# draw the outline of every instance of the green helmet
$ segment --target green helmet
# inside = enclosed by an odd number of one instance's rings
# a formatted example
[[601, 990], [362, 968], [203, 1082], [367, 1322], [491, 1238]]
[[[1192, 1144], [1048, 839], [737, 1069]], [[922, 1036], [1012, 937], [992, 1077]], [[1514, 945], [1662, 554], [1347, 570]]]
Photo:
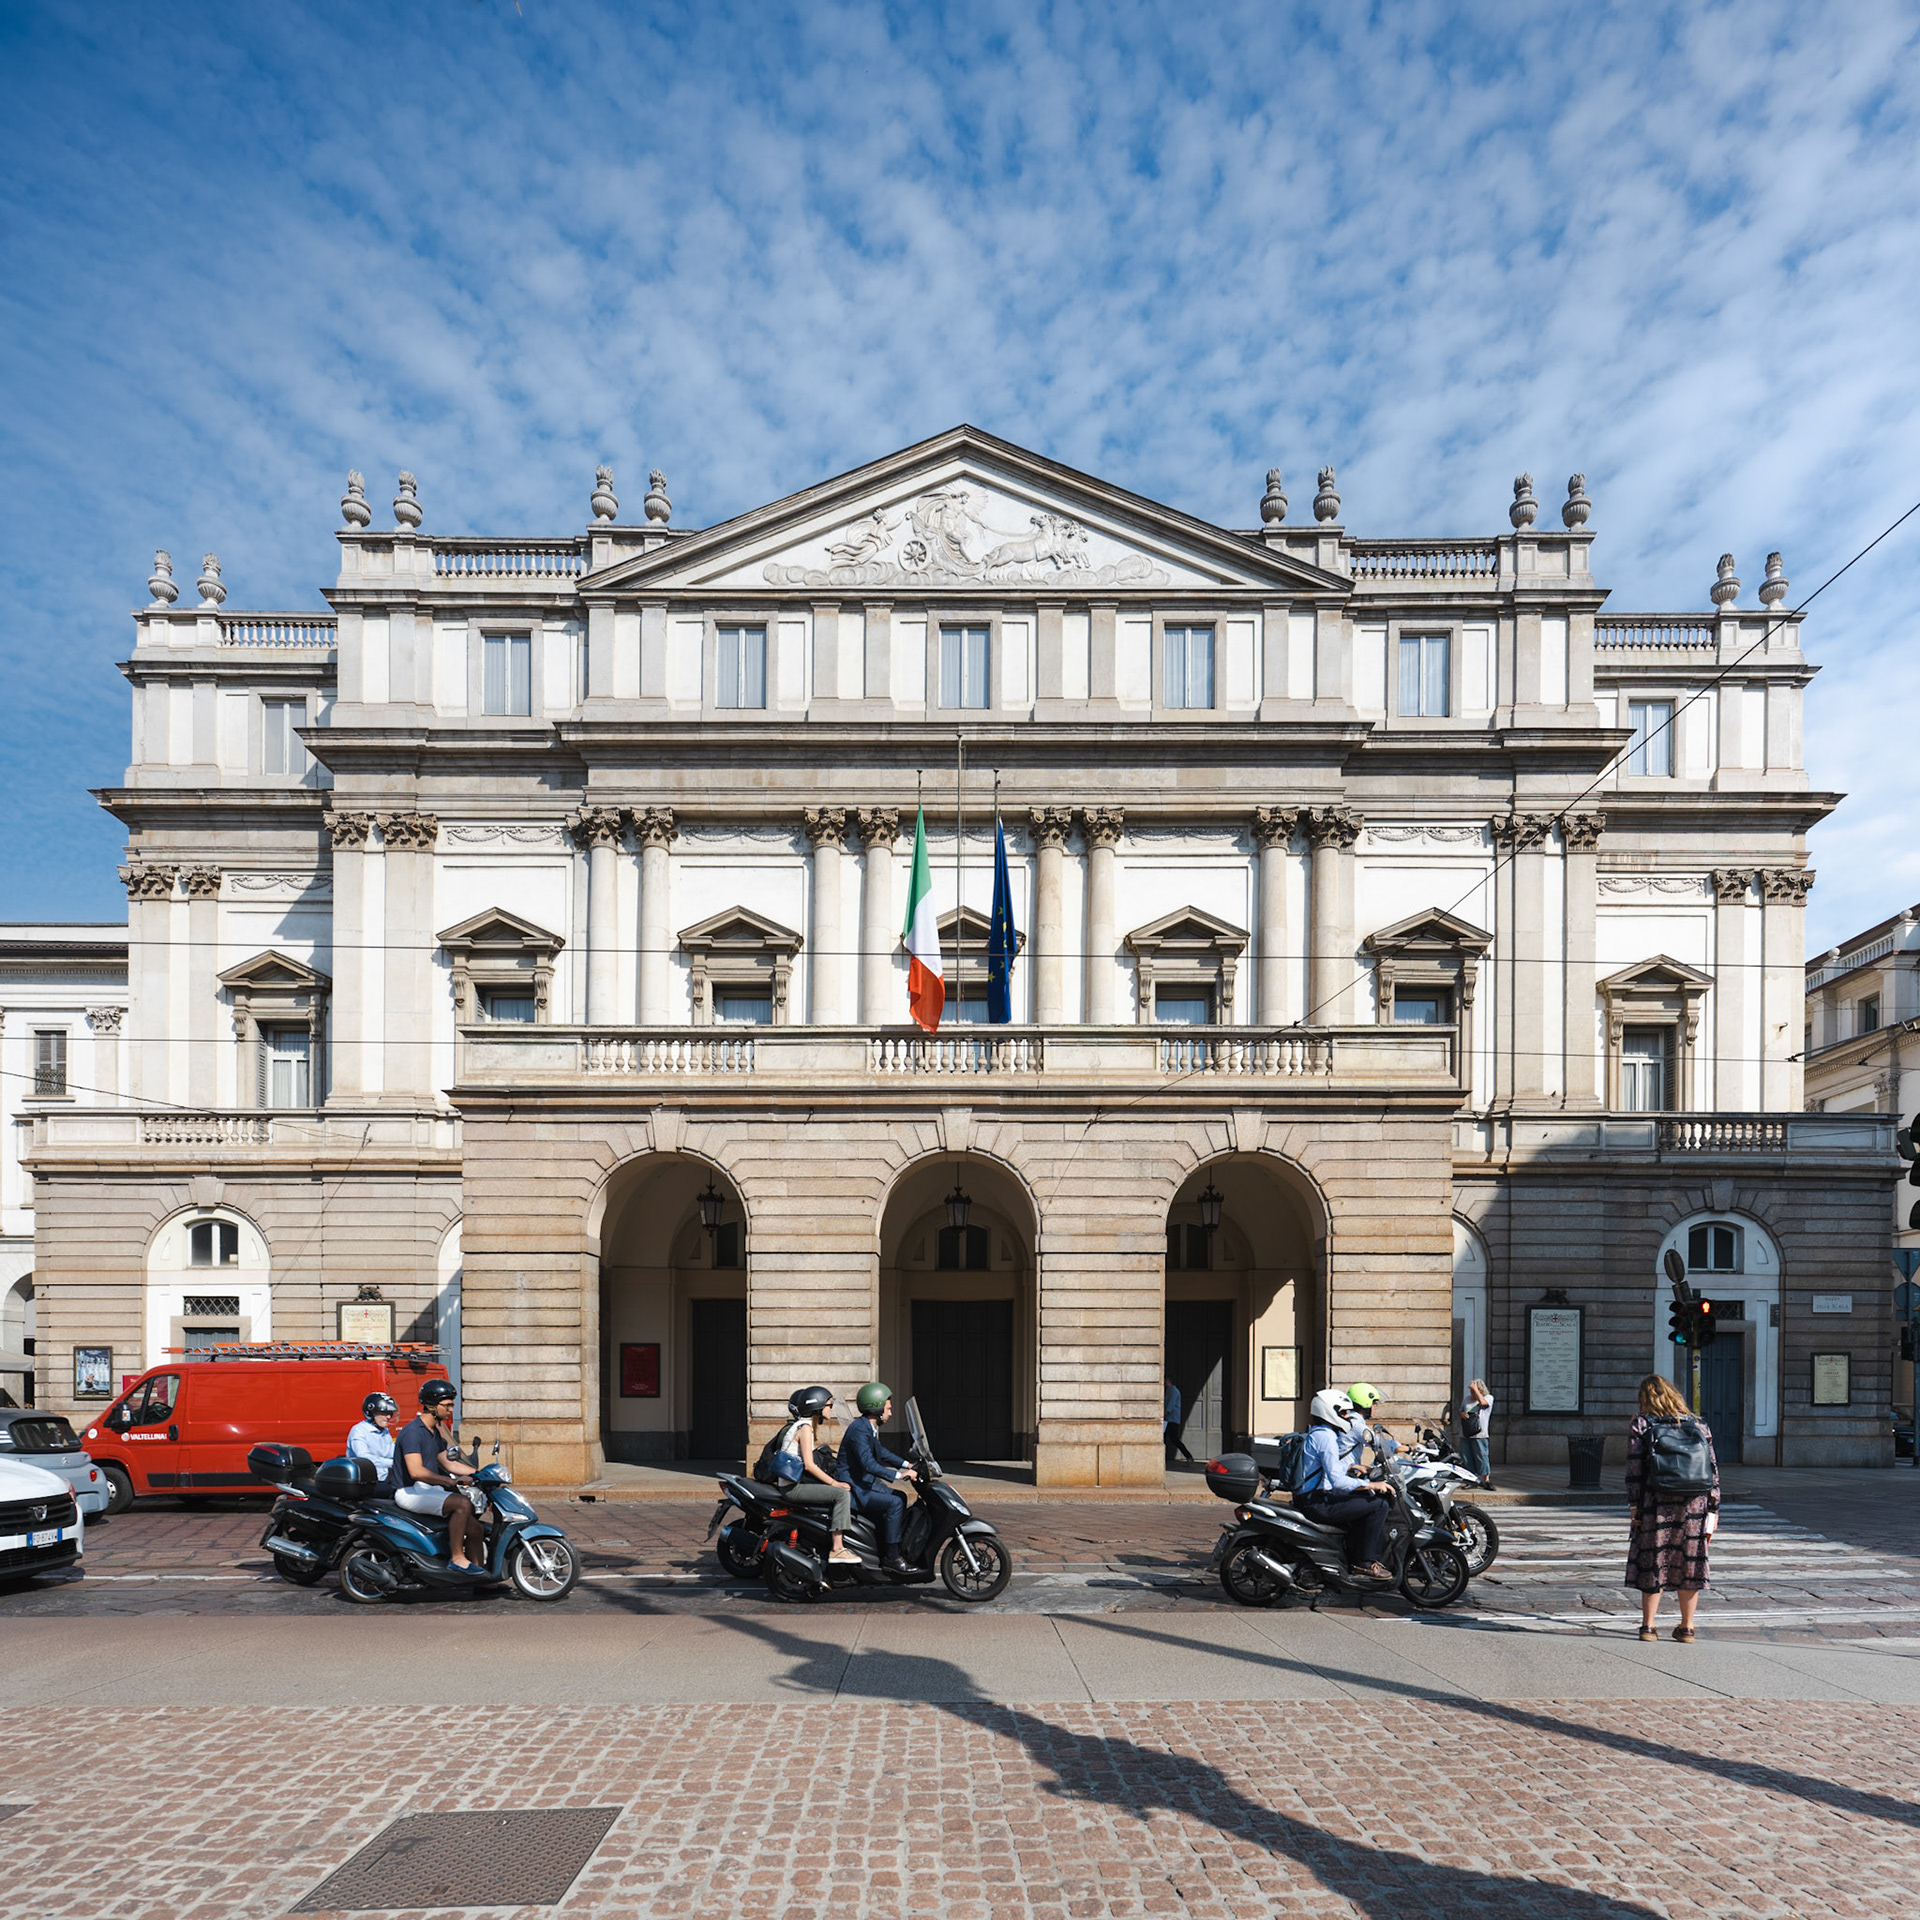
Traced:
[[860, 1388], [855, 1399], [859, 1412], [865, 1416], [879, 1416], [892, 1396], [890, 1388], [879, 1382], [869, 1382]]
[[1383, 1396], [1379, 1391], [1366, 1382], [1355, 1382], [1348, 1390], [1348, 1397], [1356, 1409], [1362, 1413], [1370, 1412], [1375, 1405]]

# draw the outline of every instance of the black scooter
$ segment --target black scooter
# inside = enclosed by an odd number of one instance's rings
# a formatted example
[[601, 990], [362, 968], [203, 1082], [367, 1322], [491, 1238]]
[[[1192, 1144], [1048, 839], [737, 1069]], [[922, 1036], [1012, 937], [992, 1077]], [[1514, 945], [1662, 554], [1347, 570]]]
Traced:
[[[916, 1469], [918, 1496], [905, 1515], [900, 1546], [905, 1571], [883, 1567], [878, 1528], [856, 1510], [844, 1535], [845, 1545], [859, 1557], [859, 1565], [835, 1565], [828, 1560], [831, 1544], [830, 1515], [815, 1506], [790, 1506], [783, 1489], [733, 1474], [718, 1475], [722, 1495], [707, 1528], [710, 1537], [719, 1529], [717, 1552], [727, 1570], [740, 1578], [761, 1577], [775, 1600], [805, 1601], [826, 1590], [930, 1583], [936, 1572], [951, 1595], [969, 1603], [998, 1599], [1011, 1581], [1011, 1553], [991, 1523], [973, 1516], [960, 1495], [949, 1486], [931, 1450], [916, 1401], [909, 1399], [906, 1409], [910, 1436], [908, 1462]], [[722, 1529], [720, 1523], [733, 1507], [740, 1513]]]
[[1227, 1595], [1242, 1606], [1269, 1607], [1295, 1595], [1315, 1601], [1329, 1591], [1376, 1595], [1397, 1589], [1414, 1607], [1429, 1611], [1451, 1605], [1465, 1593], [1470, 1577], [1467, 1562], [1443, 1529], [1410, 1509], [1403, 1492], [1391, 1479], [1381, 1480], [1389, 1506], [1382, 1562], [1391, 1572], [1391, 1581], [1366, 1578], [1350, 1569], [1343, 1530], [1322, 1524], [1273, 1499], [1270, 1479], [1251, 1455], [1227, 1455], [1208, 1463], [1206, 1481], [1215, 1496], [1236, 1502], [1234, 1517], [1224, 1525], [1211, 1562]]

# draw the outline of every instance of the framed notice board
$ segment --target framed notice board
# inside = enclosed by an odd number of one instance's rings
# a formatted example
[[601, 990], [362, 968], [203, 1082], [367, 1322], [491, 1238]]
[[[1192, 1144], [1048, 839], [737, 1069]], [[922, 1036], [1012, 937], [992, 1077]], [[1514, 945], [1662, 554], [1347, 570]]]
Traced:
[[1528, 1413], [1579, 1413], [1583, 1411], [1583, 1363], [1584, 1307], [1553, 1304], [1528, 1308], [1527, 1409]]
[[620, 1347], [620, 1397], [660, 1398], [660, 1342], [622, 1343]]

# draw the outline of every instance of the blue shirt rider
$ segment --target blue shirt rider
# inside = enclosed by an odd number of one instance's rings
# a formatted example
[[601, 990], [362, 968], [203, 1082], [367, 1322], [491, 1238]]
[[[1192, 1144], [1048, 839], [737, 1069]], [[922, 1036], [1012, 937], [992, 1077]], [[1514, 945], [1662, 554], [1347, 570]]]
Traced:
[[1363, 1579], [1391, 1583], [1395, 1576], [1382, 1562], [1389, 1511], [1386, 1489], [1372, 1484], [1352, 1470], [1357, 1466], [1350, 1431], [1355, 1411], [1346, 1394], [1327, 1388], [1314, 1397], [1310, 1411], [1311, 1425], [1304, 1449], [1300, 1489], [1294, 1496], [1294, 1505], [1316, 1523], [1340, 1529], [1345, 1535], [1347, 1559], [1353, 1573]]
[[398, 1412], [397, 1402], [388, 1394], [376, 1392], [363, 1399], [362, 1420], [351, 1429], [347, 1442], [347, 1453], [350, 1458], [366, 1459], [374, 1465], [378, 1480], [378, 1493], [390, 1498], [397, 1484], [395, 1436], [392, 1431], [392, 1423]]
[[849, 1487], [853, 1507], [874, 1522], [881, 1536], [883, 1566], [898, 1573], [910, 1570], [899, 1551], [905, 1512], [905, 1499], [895, 1488], [895, 1480], [916, 1478], [909, 1463], [879, 1442], [880, 1425], [892, 1412], [891, 1390], [881, 1382], [869, 1382], [855, 1395], [859, 1416], [847, 1426], [834, 1469], [836, 1477]]

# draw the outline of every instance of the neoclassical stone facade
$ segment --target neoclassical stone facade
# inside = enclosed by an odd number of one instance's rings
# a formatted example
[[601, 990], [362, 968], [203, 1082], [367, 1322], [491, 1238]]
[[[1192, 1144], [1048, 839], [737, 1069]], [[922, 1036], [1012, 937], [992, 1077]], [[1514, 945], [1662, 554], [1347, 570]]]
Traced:
[[[380, 531], [357, 475], [346, 493], [329, 614], [234, 614], [211, 561], [193, 608], [158, 564], [132, 650], [133, 764], [104, 801], [127, 825], [131, 985], [126, 1084], [110, 1102], [33, 1122], [48, 1394], [76, 1343], [150, 1361], [171, 1222], [231, 1215], [262, 1267], [206, 1297], [245, 1299], [253, 1336], [330, 1338], [340, 1303], [373, 1286], [459, 1364], [470, 1421], [511, 1436], [523, 1475], [571, 1480], [613, 1459], [737, 1454], [806, 1379], [847, 1391], [876, 1372], [936, 1411], [949, 1453], [1030, 1460], [1043, 1484], [1157, 1481], [1163, 1380], [1182, 1383], [1195, 1447], [1294, 1425], [1317, 1385], [1366, 1376], [1422, 1416], [1472, 1374], [1495, 1387], [1506, 1458], [1560, 1458], [1568, 1432], [1621, 1431], [1638, 1375], [1669, 1366], [1660, 1252], [1737, 1248], [1744, 1309], [1714, 1378], [1716, 1423], [1749, 1459], [1872, 1459], [1885, 1451], [1885, 1124], [1801, 1113], [1798, 1021], [1807, 828], [1832, 807], [1799, 766], [1799, 706], [1810, 675], [1776, 555], [1753, 608], [1724, 559], [1705, 614], [1607, 612], [1579, 479], [1551, 528], [1524, 480], [1496, 537], [1384, 540], [1350, 535], [1331, 469], [1299, 524], [1273, 472], [1252, 530], [1219, 529], [965, 427], [706, 530], [677, 528], [660, 474], [630, 523], [602, 469], [584, 532], [539, 539], [434, 536], [412, 475]], [[908, 1023], [900, 936], [915, 806], [925, 806], [953, 1018], [930, 1040]], [[982, 1027], [996, 781], [1022, 938], [1010, 1026]], [[1813, 1404], [1814, 1295], [1854, 1292], [1852, 1398]], [[1579, 1309], [1580, 1344], [1546, 1351], [1553, 1311]]]

